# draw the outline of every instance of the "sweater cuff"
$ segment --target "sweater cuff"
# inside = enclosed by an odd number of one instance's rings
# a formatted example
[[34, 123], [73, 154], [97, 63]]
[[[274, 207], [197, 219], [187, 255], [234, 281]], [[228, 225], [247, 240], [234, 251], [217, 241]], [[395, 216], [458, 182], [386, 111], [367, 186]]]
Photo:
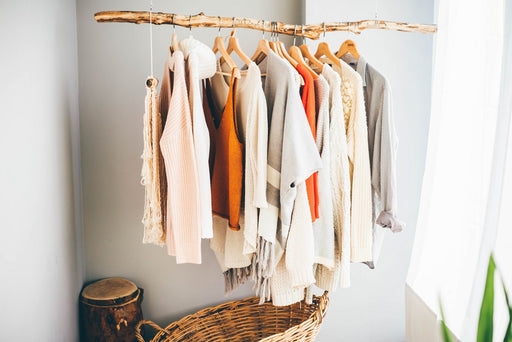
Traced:
[[390, 228], [393, 233], [400, 232], [402, 231], [405, 226], [405, 223], [401, 221], [392, 214], [392, 212], [388, 211], [382, 211], [379, 215], [376, 221], [376, 223], [385, 228]]
[[288, 270], [290, 277], [292, 285], [295, 288], [303, 288], [315, 283], [315, 279], [313, 274], [313, 270], [308, 268], [309, 269], [297, 270]]
[[351, 248], [351, 262], [364, 262], [370, 260], [372, 260], [372, 247], [370, 246], [368, 247], [359, 247]]

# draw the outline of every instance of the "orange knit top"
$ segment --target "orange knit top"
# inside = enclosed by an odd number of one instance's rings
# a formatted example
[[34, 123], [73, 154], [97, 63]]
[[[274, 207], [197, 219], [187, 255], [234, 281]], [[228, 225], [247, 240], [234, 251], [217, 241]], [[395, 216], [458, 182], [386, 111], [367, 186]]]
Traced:
[[[302, 65], [298, 64], [296, 68], [303, 78], [304, 80], [304, 85], [302, 88], [302, 92], [301, 96], [303, 105], [306, 113], [307, 118], [313, 137], [316, 142], [316, 110], [315, 101], [314, 82], [313, 77], [308, 69]], [[306, 181], [306, 187], [311, 214], [312, 222], [319, 218], [319, 205], [318, 182], [318, 172], [314, 172]]]
[[[236, 92], [237, 80], [234, 76], [235, 69], [233, 69], [227, 99], [223, 112], [216, 111], [216, 105], [211, 108], [215, 124], [215, 154], [213, 167], [211, 191], [212, 195], [212, 210], [213, 214], [228, 219], [229, 227], [237, 232], [240, 228], [239, 223], [242, 196], [243, 174], [243, 145], [240, 141], [239, 137], [236, 110]], [[210, 89], [206, 88], [209, 93], [210, 103], [214, 103]]]

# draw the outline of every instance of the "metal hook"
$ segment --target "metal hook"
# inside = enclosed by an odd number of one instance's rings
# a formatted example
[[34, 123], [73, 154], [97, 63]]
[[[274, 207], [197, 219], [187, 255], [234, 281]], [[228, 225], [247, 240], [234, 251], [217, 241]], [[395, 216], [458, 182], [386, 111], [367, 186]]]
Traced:
[[175, 20], [175, 14], [173, 13], [172, 17], [173, 29], [173, 33], [177, 32], [176, 31]]
[[218, 16], [219, 20], [219, 22], [218, 35], [216, 36], [220, 36], [221, 29], [222, 25], [222, 20], [221, 16]]
[[326, 33], [325, 22], [323, 22], [323, 37], [325, 40]]
[[294, 25], [294, 35], [293, 44], [295, 47], [296, 43], [296, 33], [297, 25]]
[[193, 15], [189, 15], [189, 31], [191, 32], [192, 25], [191, 24], [191, 16]]
[[233, 17], [232, 19], [233, 23], [232, 24], [232, 28], [235, 29], [236, 27], [236, 17]]
[[263, 25], [262, 34], [262, 39], [266, 38], [265, 37], [265, 20], [261, 20]]
[[304, 45], [306, 41], [306, 37], [305, 37], [303, 28], [303, 24], [302, 23], [301, 28], [302, 40], [302, 44]]

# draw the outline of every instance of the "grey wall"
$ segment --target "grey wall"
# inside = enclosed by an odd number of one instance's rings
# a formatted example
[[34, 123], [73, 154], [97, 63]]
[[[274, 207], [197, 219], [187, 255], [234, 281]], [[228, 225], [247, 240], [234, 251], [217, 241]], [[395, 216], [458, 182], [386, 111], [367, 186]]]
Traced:
[[20, 0], [0, 2], [0, 44], [2, 51], [0, 57], [0, 117], [2, 156], [0, 171], [0, 341], [56, 341], [69, 342], [78, 340], [78, 297], [82, 282], [80, 218], [78, 105], [76, 18], [75, 0]]
[[[86, 280], [92, 280], [103, 277], [120, 276], [131, 279], [146, 290], [143, 306], [145, 316], [163, 325], [203, 308], [235, 298], [242, 298], [253, 294], [248, 285], [229, 298], [223, 297], [223, 279], [213, 254], [205, 241], [203, 242], [203, 265], [177, 265], [164, 249], [142, 243], [143, 188], [140, 184], [140, 173], [142, 145], [142, 119], [145, 91], [144, 82], [149, 73], [149, 25], [117, 24], [99, 24], [94, 22], [93, 13], [103, 10], [146, 10], [148, 1], [123, 0], [109, 1], [78, 1], [81, 146], [83, 171]], [[404, 284], [413, 237], [425, 154], [429, 110], [432, 36], [418, 34], [376, 31], [366, 32], [356, 39], [360, 51], [389, 78], [394, 90], [393, 102], [400, 141], [398, 177], [400, 188], [399, 196], [401, 217], [409, 224], [407, 230], [399, 235], [387, 236], [381, 261], [376, 270], [371, 271], [360, 265], [353, 266], [352, 288], [331, 295], [331, 305], [318, 341], [405, 341]], [[373, 17], [374, 1], [307, 0], [305, 13], [301, 9], [301, 1], [179, 1], [153, 0], [155, 10], [185, 14], [203, 12], [209, 15], [242, 16], [300, 23], [304, 13], [307, 23]], [[379, 0], [381, 18], [423, 22], [432, 22], [432, 1], [410, 0]], [[160, 78], [172, 27], [154, 27], [154, 56], [155, 74]], [[251, 54], [262, 33], [239, 30], [243, 50]], [[193, 36], [211, 46], [217, 30], [204, 28], [192, 30]], [[334, 50], [348, 35], [341, 33], [328, 33], [328, 39]], [[179, 39], [189, 36], [188, 29], [177, 27]]]
[[[382, 30], [366, 31], [358, 36], [344, 32], [328, 33], [327, 40], [333, 50], [337, 50], [342, 42], [349, 37], [355, 41], [361, 54], [365, 56], [368, 61], [388, 78], [393, 91], [392, 100], [397, 131], [400, 140], [398, 158], [399, 214], [407, 224], [406, 230], [398, 234], [388, 234], [385, 240], [380, 262], [373, 271], [362, 265], [353, 265], [352, 280], [352, 288], [331, 295], [331, 305], [318, 341], [371, 341], [388, 342], [405, 341], [405, 318], [404, 287], [413, 241], [421, 188], [429, 124], [432, 51], [433, 36], [416, 33], [402, 33]], [[361, 20], [374, 18], [376, 0], [353, 1], [345, 0], [306, 0], [306, 22], [311, 23], [327, 21]], [[422, 23], [432, 23], [434, 0], [378, 0], [378, 19]]]

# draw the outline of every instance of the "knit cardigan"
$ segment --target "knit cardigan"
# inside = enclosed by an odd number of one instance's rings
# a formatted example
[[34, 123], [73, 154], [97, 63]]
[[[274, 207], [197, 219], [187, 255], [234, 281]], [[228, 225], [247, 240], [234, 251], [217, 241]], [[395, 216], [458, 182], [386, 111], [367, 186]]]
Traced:
[[322, 160], [322, 169], [318, 171], [319, 218], [313, 224], [315, 252], [315, 263], [322, 264], [329, 268], [334, 268], [334, 255], [335, 245], [334, 240], [335, 236], [333, 220], [333, 212], [330, 173], [330, 161], [329, 108], [329, 86], [324, 76], [320, 75], [314, 82], [316, 110], [317, 115], [316, 126], [316, 144]]
[[160, 107], [167, 107], [167, 118], [160, 142], [161, 151], [165, 162], [166, 177], [168, 186], [167, 197], [167, 210], [166, 241], [169, 255], [175, 255], [177, 263], [201, 263], [201, 228], [199, 218], [200, 208], [198, 179], [192, 128], [192, 121], [188, 99], [185, 77], [184, 57], [182, 51], [176, 51], [167, 58], [164, 72], [173, 76], [163, 77], [165, 82], [171, 82], [171, 77], [174, 77], [172, 83], [165, 85], [170, 90], [172, 85], [172, 96], [161, 98]]
[[199, 186], [200, 216], [199, 218], [202, 231], [202, 238], [213, 238], [210, 178], [208, 163], [210, 145], [209, 132], [207, 127], [202, 103], [201, 86], [201, 80], [212, 76], [215, 72], [215, 56], [210, 48], [203, 43], [191, 37], [183, 40], [179, 44], [179, 49], [183, 52], [184, 56], [187, 60], [188, 73], [189, 99], [192, 121], [195, 155], [197, 164], [198, 182]]
[[333, 64], [333, 69], [342, 77], [342, 84], [343, 108], [345, 117], [350, 176], [352, 188], [351, 201], [351, 262], [361, 262], [372, 260], [372, 206], [371, 177], [368, 144], [368, 136], [362, 79], [359, 74], [346, 63], [340, 59], [341, 68]]
[[349, 164], [347, 149], [347, 143], [344, 119], [341, 79], [340, 75], [333, 70], [330, 66], [324, 65], [322, 73], [329, 85], [329, 109], [330, 125], [329, 136], [330, 140], [329, 144], [330, 152], [330, 173], [332, 197], [333, 219], [336, 240], [335, 241], [335, 265], [333, 270], [320, 264], [316, 270], [316, 285], [321, 288], [328, 291], [333, 292], [339, 287], [350, 287], [350, 265], [351, 261], [350, 238], [351, 183], [350, 185]]
[[[299, 92], [298, 74], [293, 68], [270, 50], [268, 55], [259, 67], [266, 76], [264, 87], [270, 124], [267, 163], [267, 194], [268, 208], [260, 209], [258, 233], [259, 238], [255, 258], [253, 258], [253, 276], [256, 293], [260, 296], [262, 301], [270, 297], [270, 280], [282, 256], [286, 242], [280, 232], [287, 232], [293, 234], [291, 224], [295, 201], [302, 183], [312, 174], [322, 168], [321, 160], [308, 124]], [[312, 270], [307, 269], [313, 265], [298, 262], [298, 266], [291, 266], [298, 278], [304, 276], [307, 282], [312, 276]], [[297, 229], [298, 239], [307, 239], [309, 234], [301, 234], [302, 229]], [[278, 300], [272, 288], [273, 300]], [[286, 243], [286, 247], [289, 253], [290, 244]], [[309, 229], [313, 228], [309, 219]], [[310, 240], [311, 250], [313, 247], [312, 240]], [[304, 267], [300, 271], [295, 267]], [[307, 231], [308, 227], [302, 227]], [[309, 252], [304, 255], [310, 256]]]

